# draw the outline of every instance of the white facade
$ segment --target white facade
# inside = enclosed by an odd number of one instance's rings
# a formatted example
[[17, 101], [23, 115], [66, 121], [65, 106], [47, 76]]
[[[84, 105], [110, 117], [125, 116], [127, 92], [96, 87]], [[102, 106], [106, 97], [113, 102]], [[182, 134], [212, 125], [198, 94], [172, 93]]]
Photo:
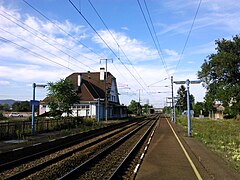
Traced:
[[[98, 112], [100, 119], [104, 119], [106, 111], [105, 110], [105, 89], [103, 85], [104, 81], [102, 80], [104, 76], [104, 68], [100, 73], [94, 72], [96, 73], [74, 73], [69, 76], [75, 86], [76, 91], [80, 92], [79, 96], [80, 100], [79, 104], [75, 104], [71, 107], [72, 111], [71, 116], [77, 117], [81, 117], [98, 118]], [[110, 87], [108, 86], [108, 98], [107, 107], [108, 118], [119, 118], [126, 117], [127, 113], [125, 112], [124, 107], [120, 105], [116, 79], [110, 74], [112, 76], [110, 84], [108, 81], [108, 85], [111, 85]], [[40, 115], [50, 111], [50, 108], [46, 104], [42, 103], [39, 108], [39, 113]], [[100, 98], [100, 104], [98, 109], [98, 98]], [[63, 116], [67, 116], [64, 113]], [[101, 80], [99, 83], [99, 79]]]

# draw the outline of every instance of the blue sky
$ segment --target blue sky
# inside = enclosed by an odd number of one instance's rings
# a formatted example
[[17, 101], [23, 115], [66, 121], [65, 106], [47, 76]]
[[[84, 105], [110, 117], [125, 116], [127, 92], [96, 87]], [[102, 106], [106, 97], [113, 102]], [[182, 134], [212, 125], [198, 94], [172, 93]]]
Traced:
[[[141, 104], [149, 103], [157, 107], [163, 107], [165, 98], [171, 96], [169, 87], [163, 86], [170, 86], [170, 75], [176, 80], [197, 79], [197, 72], [208, 55], [215, 52], [215, 40], [224, 38], [229, 39], [240, 32], [240, 4], [238, 0], [202, 0], [194, 24], [193, 22], [200, 0], [194, 0], [138, 0], [71, 0], [95, 30], [93, 30], [68, 0], [25, 0], [0, 0], [0, 41], [1, 45], [0, 52], [0, 99], [30, 100], [32, 96], [32, 83], [44, 84], [48, 82], [54, 82], [69, 75], [74, 72], [98, 71], [105, 64], [100, 64], [100, 59], [113, 59], [113, 63], [109, 62], [108, 69], [117, 79], [121, 103], [128, 105], [131, 100], [138, 100], [140, 91]], [[157, 52], [138, 2], [140, 3], [155, 38], [151, 23], [152, 21], [160, 47]], [[197, 101], [202, 101], [206, 90], [200, 85], [193, 85], [189, 88]], [[39, 101], [47, 95], [47, 89], [36, 89], [36, 97]], [[106, 28], [92, 7], [94, 7], [108, 28]], [[193, 27], [184, 50], [184, 48], [192, 23]], [[151, 17], [151, 22], [146, 10], [145, 1]], [[174, 85], [174, 95], [180, 85]], [[41, 12], [44, 16], [37, 12]]]

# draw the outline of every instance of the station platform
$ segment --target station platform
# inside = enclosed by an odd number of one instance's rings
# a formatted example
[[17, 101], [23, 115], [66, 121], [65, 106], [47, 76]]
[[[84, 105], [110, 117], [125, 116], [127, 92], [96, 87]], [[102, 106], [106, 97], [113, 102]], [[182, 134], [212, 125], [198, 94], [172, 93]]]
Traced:
[[[191, 179], [238, 179], [240, 178], [239, 174], [228, 167], [225, 161], [215, 154], [208, 149], [202, 144], [195, 139], [187, 136], [179, 126], [175, 125], [169, 121], [165, 118], [161, 118], [158, 122], [155, 132], [152, 138], [147, 151], [143, 159], [139, 169], [136, 176], [136, 180], [147, 179], [186, 179], [190, 180]], [[176, 134], [174, 136], [173, 130]]]

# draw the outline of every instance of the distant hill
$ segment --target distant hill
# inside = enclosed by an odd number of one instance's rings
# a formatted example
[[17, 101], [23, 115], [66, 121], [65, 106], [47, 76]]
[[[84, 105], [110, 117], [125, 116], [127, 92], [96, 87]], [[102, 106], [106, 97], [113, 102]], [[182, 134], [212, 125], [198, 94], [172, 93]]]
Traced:
[[11, 108], [12, 106], [15, 102], [18, 102], [16, 101], [11, 99], [7, 99], [5, 100], [0, 100], [0, 104], [3, 105], [4, 104], [8, 104]]

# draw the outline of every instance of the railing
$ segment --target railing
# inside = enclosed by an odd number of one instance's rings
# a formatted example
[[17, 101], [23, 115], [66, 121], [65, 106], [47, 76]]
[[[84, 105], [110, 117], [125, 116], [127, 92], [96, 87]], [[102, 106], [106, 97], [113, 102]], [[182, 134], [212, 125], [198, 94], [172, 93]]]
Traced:
[[[55, 130], [66, 129], [70, 128], [77, 127], [82, 123], [83, 118], [77, 117], [69, 117], [67, 118], [48, 119], [44, 118], [37, 118], [35, 122], [36, 133], [40, 133], [47, 132]], [[18, 121], [16, 122], [6, 122], [0, 123], [0, 140], [17, 138], [18, 139], [23, 139], [25, 135], [30, 135], [31, 133], [31, 121]]]

